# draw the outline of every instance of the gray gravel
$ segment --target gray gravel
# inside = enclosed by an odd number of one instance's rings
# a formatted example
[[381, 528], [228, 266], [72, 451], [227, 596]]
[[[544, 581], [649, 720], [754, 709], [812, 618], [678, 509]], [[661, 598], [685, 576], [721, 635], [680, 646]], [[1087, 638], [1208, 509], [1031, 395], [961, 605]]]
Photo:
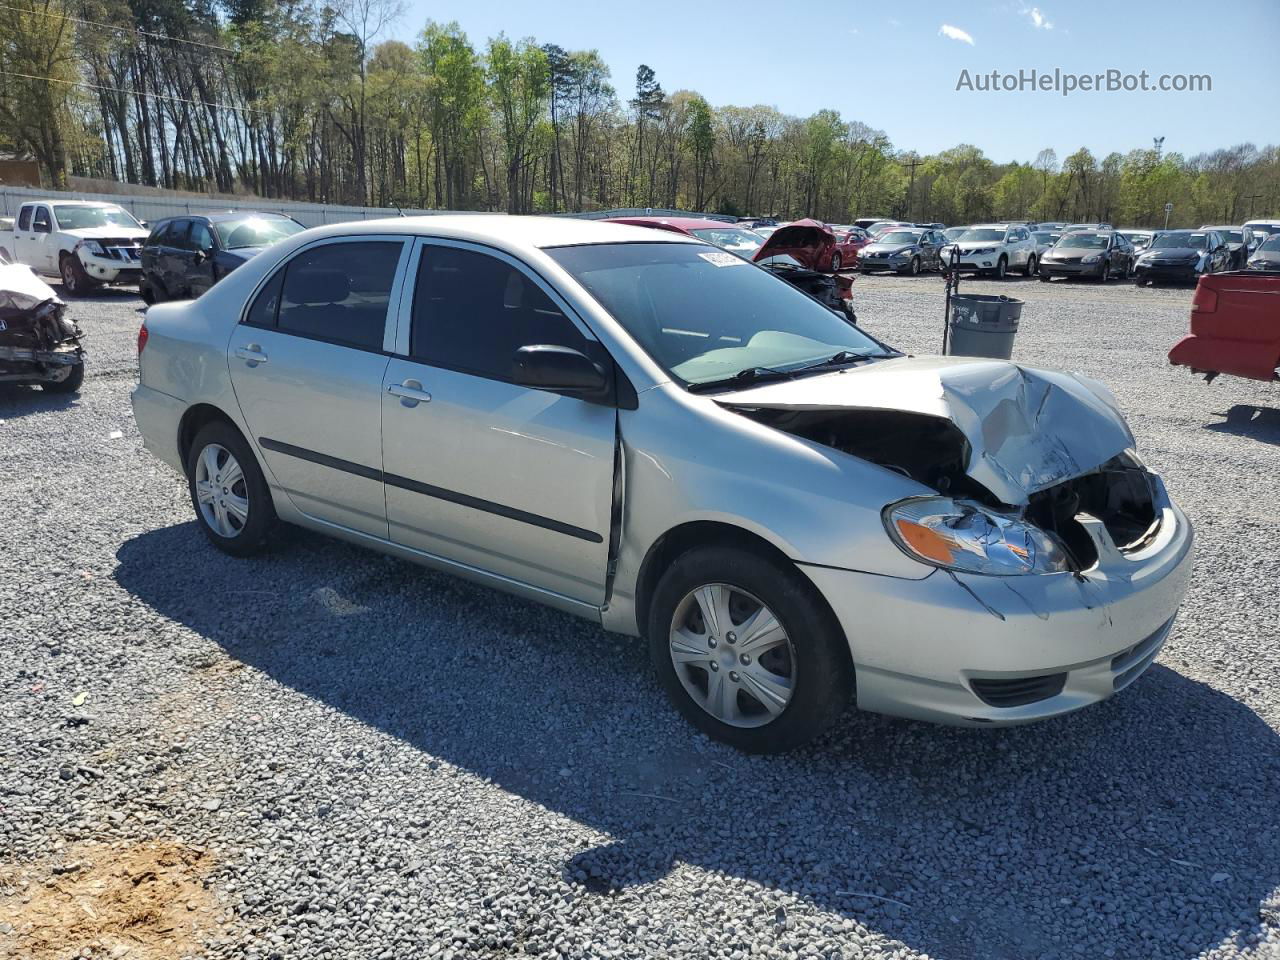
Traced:
[[[749, 758], [698, 737], [661, 698], [640, 645], [554, 612], [298, 530], [266, 556], [241, 562], [216, 553], [197, 533], [183, 483], [142, 450], [129, 408], [138, 300], [120, 291], [75, 302], [74, 315], [90, 335], [89, 376], [79, 400], [59, 400], [32, 389], [0, 389], [0, 851], [0, 866], [38, 871], [81, 843], [162, 839], [207, 851], [218, 922], [195, 949], [210, 957], [396, 958], [541, 956], [1066, 958], [1280, 957], [1280, 552], [1279, 548], [1280, 394], [1265, 385], [1224, 378], [1211, 386], [1165, 364], [1164, 353], [1188, 323], [1188, 290], [1016, 281], [968, 286], [1026, 298], [1017, 359], [1090, 373], [1115, 389], [1151, 462], [1199, 527], [1197, 575], [1169, 645], [1147, 676], [1113, 700], [1060, 720], [1009, 730], [954, 730], [852, 712], [828, 740], [786, 758]], [[860, 277], [855, 287], [862, 324], [905, 349], [935, 350], [941, 334], [941, 281]], [[29, 892], [0, 881], [0, 921], [13, 915]], [[0, 955], [25, 956], [19, 931], [0, 923]]]

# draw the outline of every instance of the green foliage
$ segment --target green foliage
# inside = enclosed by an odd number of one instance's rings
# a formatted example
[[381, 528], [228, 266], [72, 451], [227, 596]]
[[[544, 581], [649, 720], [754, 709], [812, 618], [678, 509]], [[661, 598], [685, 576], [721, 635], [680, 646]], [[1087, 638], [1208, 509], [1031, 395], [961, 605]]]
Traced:
[[[844, 222], [865, 215], [957, 223], [997, 218], [1106, 220], [1127, 225], [1162, 225], [1165, 203], [1174, 203], [1171, 226], [1280, 214], [1280, 152], [1248, 143], [1190, 158], [1146, 148], [1099, 158], [1083, 147], [1061, 160], [1048, 148], [1028, 162], [997, 163], [968, 143], [926, 157], [895, 149], [886, 134], [827, 109], [799, 118], [766, 106], [714, 106], [694, 91], [667, 92], [651, 67], [639, 64], [623, 103], [598, 52], [496, 36], [477, 48], [456, 23], [427, 22], [412, 44], [378, 40], [402, 10], [398, 0], [83, 0], [71, 11], [59, 0], [13, 0], [0, 15], [0, 148], [38, 159], [52, 184], [73, 172], [159, 186], [325, 201], [529, 213], [631, 206], [671, 207]], [[66, 15], [148, 31], [153, 36], [76, 26]]]

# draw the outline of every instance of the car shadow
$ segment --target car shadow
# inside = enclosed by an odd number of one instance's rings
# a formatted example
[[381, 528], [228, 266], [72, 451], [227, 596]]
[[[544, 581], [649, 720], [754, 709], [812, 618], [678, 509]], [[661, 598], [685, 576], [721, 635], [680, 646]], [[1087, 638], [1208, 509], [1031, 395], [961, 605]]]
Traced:
[[[661, 878], [678, 863], [726, 873], [854, 919], [931, 956], [991, 958], [1067, 957], [1079, 943], [1142, 943], [1145, 956], [1189, 956], [1280, 923], [1280, 907], [1268, 902], [1280, 879], [1280, 740], [1248, 706], [1159, 664], [1125, 694], [1071, 716], [1027, 727], [968, 730], [894, 720], [853, 711], [823, 741], [783, 757], [741, 755], [694, 733], [662, 698], [641, 643], [611, 635], [586, 621], [313, 534], [291, 529], [265, 555], [238, 561], [212, 550], [193, 522], [143, 533], [120, 546], [115, 580], [133, 596], [276, 681], [520, 796], [607, 834], [611, 839], [563, 862], [561, 872], [598, 897]], [[1253, 778], [1240, 778], [1242, 755]]]
[[22, 417], [35, 414], [69, 409], [78, 405], [80, 399], [77, 394], [62, 394], [45, 391], [38, 386], [0, 383], [0, 420], [16, 420]]
[[1222, 421], [1204, 425], [1207, 430], [1250, 438], [1274, 445], [1280, 445], [1280, 409], [1253, 406], [1248, 404], [1236, 404], [1228, 409]]

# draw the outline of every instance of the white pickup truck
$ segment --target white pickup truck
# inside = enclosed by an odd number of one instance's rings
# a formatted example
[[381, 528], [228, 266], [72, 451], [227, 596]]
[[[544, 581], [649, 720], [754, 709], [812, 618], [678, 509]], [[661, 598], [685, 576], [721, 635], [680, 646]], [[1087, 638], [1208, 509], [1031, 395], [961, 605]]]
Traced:
[[21, 204], [12, 231], [0, 230], [0, 256], [30, 266], [36, 273], [61, 279], [65, 293], [75, 295], [86, 294], [99, 284], [137, 283], [141, 275], [141, 247], [149, 231], [120, 205], [97, 201], [39, 200]]

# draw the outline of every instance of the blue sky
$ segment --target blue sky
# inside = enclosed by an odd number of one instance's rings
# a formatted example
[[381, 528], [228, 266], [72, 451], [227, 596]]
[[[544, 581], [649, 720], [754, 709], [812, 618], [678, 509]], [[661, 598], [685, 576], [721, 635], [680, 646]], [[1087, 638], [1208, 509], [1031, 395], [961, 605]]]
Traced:
[[[781, 3], [758, 0], [646, 0], [641, 4], [611, 0], [410, 0], [405, 16], [387, 35], [411, 42], [427, 19], [458, 22], [477, 47], [499, 32], [575, 49], [596, 48], [610, 67], [621, 99], [633, 93], [635, 67], [647, 62], [666, 91], [694, 89], [715, 105], [768, 104], [801, 116], [826, 107], [885, 131], [898, 148], [930, 153], [963, 142], [975, 143], [996, 161], [1029, 160], [1043, 147], [1053, 147], [1061, 158], [1085, 144], [1098, 155], [1149, 146], [1153, 136], [1165, 136], [1165, 150], [1190, 154], [1247, 141], [1262, 144], [1280, 139], [1279, 111], [1273, 101], [1276, 53], [1280, 46], [1280, 0], [1145, 0], [1141, 2], [1078, 0], [867, 3], [842, 0]], [[1083, 74], [1115, 69], [1128, 73], [1211, 74], [1212, 92], [1078, 92], [1066, 97], [1054, 92], [972, 92], [955, 90], [962, 69], [975, 73], [1052, 70]]]

